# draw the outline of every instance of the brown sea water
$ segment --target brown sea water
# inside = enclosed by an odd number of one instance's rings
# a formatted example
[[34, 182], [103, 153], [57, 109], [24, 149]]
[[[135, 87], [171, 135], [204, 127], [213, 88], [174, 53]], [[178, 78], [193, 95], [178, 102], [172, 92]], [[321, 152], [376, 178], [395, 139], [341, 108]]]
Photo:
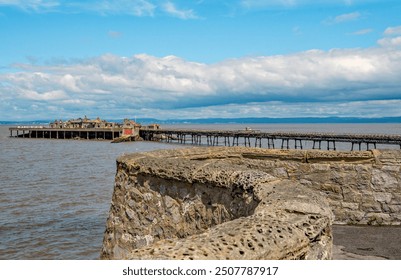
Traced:
[[[104, 141], [54, 140], [10, 138], [7, 126], [0, 126], [0, 259], [97, 259], [100, 253], [105, 226], [113, 190], [116, 158], [125, 153], [133, 153], [167, 148], [169, 149], [183, 147], [178, 145], [148, 142], [137, 142], [114, 144]], [[257, 124], [191, 125], [175, 125], [179, 128], [210, 129], [243, 129], [247, 126], [264, 131], [321, 132], [391, 134], [401, 134], [401, 124]], [[350, 149], [345, 144], [342, 149]]]

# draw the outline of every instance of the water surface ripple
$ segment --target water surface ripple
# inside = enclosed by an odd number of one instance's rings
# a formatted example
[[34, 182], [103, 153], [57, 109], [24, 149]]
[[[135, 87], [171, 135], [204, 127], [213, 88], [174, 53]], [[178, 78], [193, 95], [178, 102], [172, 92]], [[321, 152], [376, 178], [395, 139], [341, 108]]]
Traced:
[[[105, 226], [113, 190], [116, 158], [125, 153], [139, 152], [165, 148], [176, 148], [181, 146], [177, 145], [143, 142], [112, 144], [106, 141], [49, 140], [37, 139], [21, 139], [9, 138], [8, 126], [0, 126], [0, 259], [97, 259], [100, 253]], [[258, 124], [251, 127], [265, 131], [284, 131], [372, 133], [382, 133], [401, 134], [401, 124], [346, 124], [311, 124], [307, 125], [297, 124], [276, 124], [268, 125]], [[178, 128], [221, 129], [244, 129], [245, 125], [227, 124], [223, 125], [182, 125]]]

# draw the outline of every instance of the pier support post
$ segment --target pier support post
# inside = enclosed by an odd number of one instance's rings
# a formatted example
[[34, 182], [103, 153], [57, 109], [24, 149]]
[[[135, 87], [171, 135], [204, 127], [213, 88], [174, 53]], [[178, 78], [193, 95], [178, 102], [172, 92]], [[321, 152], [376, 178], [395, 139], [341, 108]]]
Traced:
[[219, 137], [218, 136], [214, 136], [213, 139], [213, 146], [218, 146], [219, 142]]
[[[298, 147], [301, 149], [303, 149], [302, 140], [298, 139], [295, 139], [295, 149], [298, 149]], [[297, 145], [297, 141], [299, 144], [300, 145]]]
[[289, 149], [289, 139], [282, 139], [281, 149], [284, 149], [284, 144], [286, 141], [286, 149]]
[[330, 141], [333, 145], [333, 150], [336, 150], [336, 144], [334, 140], [328, 140], [327, 143], [327, 150], [330, 150]]
[[312, 149], [316, 149], [315, 146], [316, 143], [319, 143], [319, 151], [322, 147], [322, 141], [320, 140], [313, 140], [313, 145]]
[[[354, 145], [358, 144], [359, 148], [359, 152], [361, 150], [361, 146], [362, 142], [352, 142], [351, 151], [355, 150], [354, 149]], [[375, 147], [376, 149], [376, 144]]]
[[272, 138], [267, 138], [268, 146], [269, 149], [272, 148], [274, 149], [275, 148], [274, 143], [274, 139]]
[[250, 146], [249, 147], [251, 146], [250, 142], [250, 138], [248, 136], [244, 136], [244, 146], [246, 147]]
[[227, 146], [227, 145], [230, 146], [230, 137], [228, 136], [224, 136], [224, 145]]
[[367, 143], [367, 150], [369, 150], [369, 146], [372, 145], [373, 145], [374, 149], [376, 149], [376, 143], [371, 143], [367, 142], [366, 145]]
[[236, 136], [236, 146], [239, 146], [239, 136]]

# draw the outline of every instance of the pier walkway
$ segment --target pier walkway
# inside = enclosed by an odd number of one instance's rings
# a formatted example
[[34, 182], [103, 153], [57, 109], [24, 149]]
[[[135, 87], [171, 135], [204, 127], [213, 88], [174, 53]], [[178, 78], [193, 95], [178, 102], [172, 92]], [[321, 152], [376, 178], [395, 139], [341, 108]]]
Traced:
[[[170, 143], [215, 146], [239, 146], [288, 149], [324, 149], [331, 150], [344, 149], [357, 150], [383, 148], [401, 148], [401, 135], [369, 134], [346, 134], [324, 133], [288, 132], [264, 132], [252, 130], [235, 130], [231, 131], [211, 130], [171, 129], [157, 129], [139, 128], [139, 136], [146, 141], [160, 141]], [[10, 132], [10, 137], [47, 139], [76, 139], [99, 140], [113, 140], [123, 135], [123, 131], [122, 127], [104, 128], [52, 128], [41, 126], [19, 126], [9, 128]]]
[[380, 145], [386, 145], [387, 148], [394, 148], [394, 145], [401, 150], [401, 135], [351, 134], [317, 133], [278, 132], [263, 132], [251, 130], [224, 131], [208, 130], [194, 130], [162, 129], [155, 130], [147, 129], [140, 129], [140, 135], [143, 139], [148, 141], [155, 140], [171, 143], [216, 146], [240, 146], [289, 149], [319, 149], [336, 150], [339, 143], [343, 148], [346, 143], [351, 150], [375, 149]]

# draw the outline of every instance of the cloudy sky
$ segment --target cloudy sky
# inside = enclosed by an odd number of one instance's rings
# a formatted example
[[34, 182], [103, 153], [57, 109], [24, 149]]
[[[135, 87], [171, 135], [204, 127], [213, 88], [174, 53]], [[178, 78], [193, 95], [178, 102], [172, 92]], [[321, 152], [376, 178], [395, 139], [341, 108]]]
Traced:
[[44, 0], [0, 0], [0, 120], [64, 119], [83, 116], [108, 118], [151, 117], [162, 119], [178, 118], [239, 117], [378, 117], [401, 116], [401, 0], [244, 0], [221, 1], [211, 0], [94, 0], [84, 1]]

